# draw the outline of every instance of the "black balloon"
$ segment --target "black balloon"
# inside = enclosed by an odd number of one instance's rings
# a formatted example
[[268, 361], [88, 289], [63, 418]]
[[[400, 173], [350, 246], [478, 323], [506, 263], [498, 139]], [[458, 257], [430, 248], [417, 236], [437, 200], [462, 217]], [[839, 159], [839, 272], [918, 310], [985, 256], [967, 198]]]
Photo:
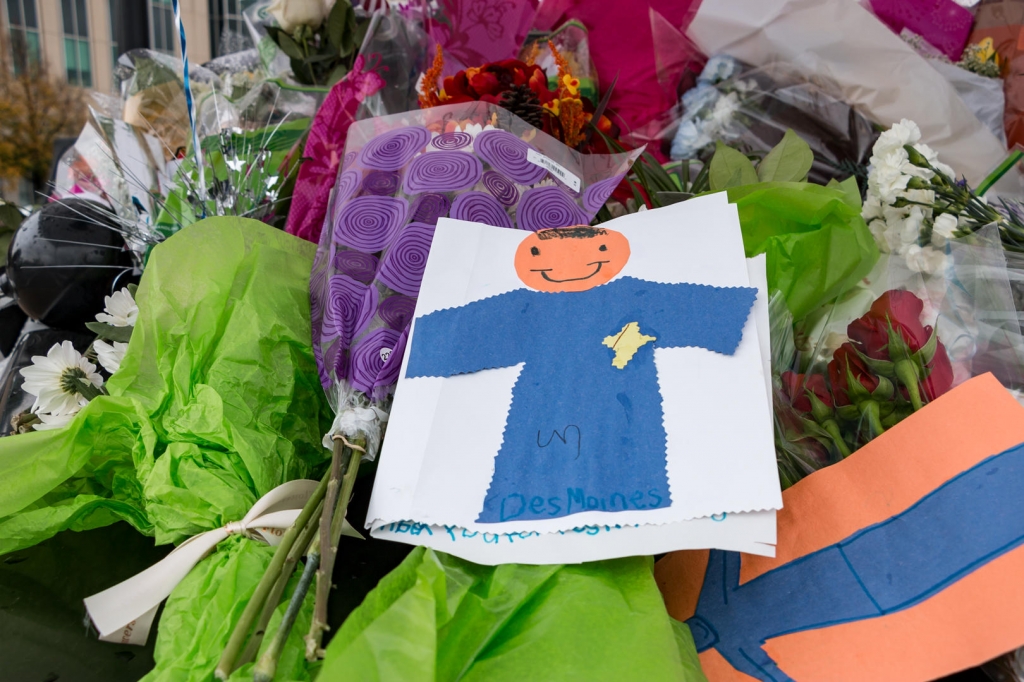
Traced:
[[99, 204], [81, 199], [68, 199], [48, 204], [25, 220], [15, 233], [9, 246], [6, 273], [0, 276], [0, 289], [14, 297], [25, 313], [51, 327], [73, 330], [84, 329], [84, 323], [93, 320], [104, 307], [104, 296], [132, 281], [133, 262], [113, 215]]

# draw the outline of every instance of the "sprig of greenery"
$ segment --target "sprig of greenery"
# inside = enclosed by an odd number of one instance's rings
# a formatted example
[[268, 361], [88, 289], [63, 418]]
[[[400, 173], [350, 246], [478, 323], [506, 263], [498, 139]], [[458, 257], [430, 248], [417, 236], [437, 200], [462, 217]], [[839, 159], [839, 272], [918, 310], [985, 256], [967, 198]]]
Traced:
[[[658, 208], [686, 200], [697, 195], [762, 182], [805, 182], [814, 160], [813, 151], [793, 130], [787, 130], [782, 140], [762, 158], [758, 155], [747, 155], [718, 141], [713, 156], [708, 160], [693, 159], [662, 165], [651, 154], [644, 152], [633, 166], [627, 180], [633, 192], [637, 211], [642, 206]], [[597, 131], [611, 150], [618, 153], [626, 151], [622, 145]], [[611, 213], [603, 207], [595, 220], [599, 223], [611, 219]], [[700, 168], [694, 176], [691, 172], [695, 166]]]

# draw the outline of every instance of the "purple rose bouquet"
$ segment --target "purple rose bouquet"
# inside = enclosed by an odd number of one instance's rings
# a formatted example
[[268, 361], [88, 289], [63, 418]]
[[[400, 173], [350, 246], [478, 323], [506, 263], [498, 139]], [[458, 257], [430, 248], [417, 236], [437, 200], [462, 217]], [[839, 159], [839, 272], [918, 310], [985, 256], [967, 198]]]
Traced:
[[352, 126], [311, 276], [313, 344], [323, 385], [338, 415], [325, 446], [337, 437], [366, 439], [365, 458], [375, 457], [391, 394], [398, 377], [408, 332], [435, 226], [441, 216], [528, 231], [590, 222], [640, 152], [611, 155], [582, 155], [501, 108], [484, 102], [469, 102], [366, 120]]

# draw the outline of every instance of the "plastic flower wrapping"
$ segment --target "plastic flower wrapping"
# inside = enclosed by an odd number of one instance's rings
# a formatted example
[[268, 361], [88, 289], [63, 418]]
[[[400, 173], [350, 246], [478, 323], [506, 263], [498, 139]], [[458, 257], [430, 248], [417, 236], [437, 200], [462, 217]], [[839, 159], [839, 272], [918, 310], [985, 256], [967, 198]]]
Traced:
[[435, 224], [443, 217], [529, 231], [591, 222], [638, 154], [582, 155], [493, 104], [473, 102], [372, 119], [352, 126], [312, 272], [310, 288], [314, 347], [322, 383], [337, 414], [336, 429], [346, 422], [351, 411], [371, 404], [384, 411], [398, 374]]
[[190, 85], [196, 105], [196, 129], [201, 148], [197, 154], [193, 148], [181, 66], [173, 57], [149, 50], [136, 50], [121, 56], [117, 66], [119, 98], [94, 94], [87, 124], [73, 146], [59, 159], [52, 196], [57, 201], [74, 197], [92, 200], [108, 207], [139, 265], [143, 265], [150, 248], [172, 234], [206, 216], [233, 215], [283, 223], [287, 213], [299, 153], [292, 151], [304, 136], [323, 94], [283, 87], [268, 78], [255, 51], [232, 54], [191, 70]]
[[825, 77], [807, 80], [791, 65], [776, 63], [754, 68], [726, 55], [715, 55], [709, 59], [693, 87], [683, 92], [680, 101], [681, 113], [671, 140], [670, 157], [677, 160], [700, 158], [719, 140], [746, 152], [765, 153], [779, 142], [787, 129], [792, 129], [811, 147], [816, 159], [809, 176], [812, 181], [823, 184], [832, 179], [842, 180], [852, 174], [863, 177], [875, 134], [871, 121], [844, 101], [836, 86]]

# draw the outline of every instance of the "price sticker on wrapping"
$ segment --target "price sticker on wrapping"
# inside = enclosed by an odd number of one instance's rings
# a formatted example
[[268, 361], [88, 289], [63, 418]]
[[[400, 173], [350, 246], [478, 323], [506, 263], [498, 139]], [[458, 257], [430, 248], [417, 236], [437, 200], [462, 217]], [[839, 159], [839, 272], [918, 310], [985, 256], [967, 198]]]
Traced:
[[565, 184], [574, 191], [578, 193], [581, 187], [581, 182], [579, 177], [572, 173], [564, 167], [546, 156], [530, 148], [527, 152], [527, 160], [532, 163], [545, 169]]

